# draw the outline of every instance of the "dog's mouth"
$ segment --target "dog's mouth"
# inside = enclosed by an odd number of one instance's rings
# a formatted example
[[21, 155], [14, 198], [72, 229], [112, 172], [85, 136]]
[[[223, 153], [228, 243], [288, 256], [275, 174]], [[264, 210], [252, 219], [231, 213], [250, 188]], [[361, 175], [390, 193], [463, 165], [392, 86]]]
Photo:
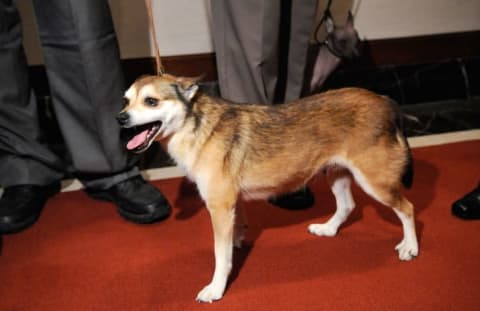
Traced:
[[140, 153], [148, 149], [154, 140], [160, 132], [161, 128], [161, 122], [154, 122], [139, 126], [134, 128], [135, 132], [134, 136], [128, 142], [126, 146], [128, 150], [130, 150], [136, 153]]

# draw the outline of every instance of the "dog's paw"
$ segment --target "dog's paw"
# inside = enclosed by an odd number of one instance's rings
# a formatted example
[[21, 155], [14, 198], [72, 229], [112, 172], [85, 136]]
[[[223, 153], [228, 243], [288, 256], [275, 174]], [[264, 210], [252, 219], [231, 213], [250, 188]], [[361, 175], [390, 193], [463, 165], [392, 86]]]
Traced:
[[223, 296], [223, 289], [215, 286], [211, 283], [202, 289], [198, 294], [196, 298], [198, 302], [208, 303], [212, 303], [214, 301], [221, 299]]
[[326, 236], [330, 237], [335, 236], [337, 232], [337, 228], [334, 227], [327, 224], [310, 224], [308, 227], [308, 231], [313, 234], [319, 236]]
[[394, 248], [398, 251], [399, 259], [403, 261], [407, 261], [411, 260], [415, 257], [418, 256], [419, 251], [418, 249], [418, 245], [417, 241], [408, 241], [404, 239]]

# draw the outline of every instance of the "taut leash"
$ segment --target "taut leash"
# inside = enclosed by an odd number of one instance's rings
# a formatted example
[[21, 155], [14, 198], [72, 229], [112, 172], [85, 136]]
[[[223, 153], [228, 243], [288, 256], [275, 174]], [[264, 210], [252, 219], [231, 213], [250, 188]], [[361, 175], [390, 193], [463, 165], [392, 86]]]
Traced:
[[333, 21], [333, 19], [330, 9], [332, 2], [332, 0], [328, 0], [327, 6], [326, 7], [323, 13], [322, 17], [319, 22], [314, 32], [314, 38], [317, 43], [322, 43], [318, 38], [318, 33], [320, 28], [328, 17], [332, 18]]
[[164, 74], [165, 70], [162, 64], [158, 45], [157, 38], [154, 21], [153, 19], [152, 6], [152, 0], [145, 0], [145, 3], [148, 15], [149, 21], [150, 30], [154, 45], [155, 53], [155, 58], [157, 75], [160, 76]]

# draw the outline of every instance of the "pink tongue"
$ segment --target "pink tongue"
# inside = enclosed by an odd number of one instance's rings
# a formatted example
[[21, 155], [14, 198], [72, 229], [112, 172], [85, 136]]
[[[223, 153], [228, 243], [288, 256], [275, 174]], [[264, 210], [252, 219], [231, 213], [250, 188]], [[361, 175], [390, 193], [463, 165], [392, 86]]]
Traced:
[[147, 138], [148, 130], [146, 130], [138, 134], [128, 142], [127, 147], [127, 149], [131, 150], [139, 146], [145, 142]]

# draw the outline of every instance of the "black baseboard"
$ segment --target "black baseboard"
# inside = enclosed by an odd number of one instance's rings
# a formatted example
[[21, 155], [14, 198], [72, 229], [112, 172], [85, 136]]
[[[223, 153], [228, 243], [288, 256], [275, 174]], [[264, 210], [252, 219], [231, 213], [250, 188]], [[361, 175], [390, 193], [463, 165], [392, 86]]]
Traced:
[[429, 63], [406, 65], [388, 65], [366, 68], [344, 64], [329, 77], [323, 86], [322, 90], [351, 86], [366, 88], [382, 94], [387, 95], [394, 99], [401, 105], [409, 105], [421, 103], [456, 99], [463, 100], [470, 100], [474, 97], [480, 96], [480, 57], [466, 59], [462, 58], [447, 59], [440, 61]]

